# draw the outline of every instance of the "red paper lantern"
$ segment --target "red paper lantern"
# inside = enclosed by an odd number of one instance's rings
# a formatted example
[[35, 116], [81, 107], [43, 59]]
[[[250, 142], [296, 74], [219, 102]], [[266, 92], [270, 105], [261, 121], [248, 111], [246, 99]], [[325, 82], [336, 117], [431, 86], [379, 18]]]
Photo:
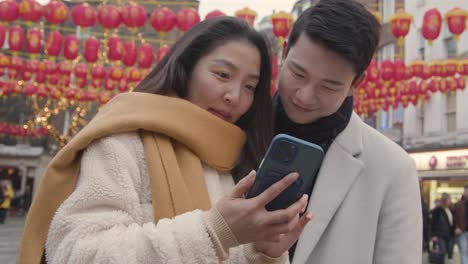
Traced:
[[24, 94], [27, 96], [31, 96], [36, 94], [37, 90], [37, 86], [33, 84], [29, 83], [27, 83], [24, 90]]
[[456, 80], [455, 81], [454, 77], [447, 77], [445, 80], [447, 86], [447, 90], [453, 95], [456, 91], [458, 87]]
[[405, 66], [405, 75], [404, 80], [409, 80], [413, 78], [413, 76], [414, 76], [412, 67], [408, 66]]
[[87, 76], [87, 69], [86, 65], [82, 63], [79, 63], [74, 66], [74, 74], [76, 78], [80, 78], [85, 79]]
[[5, 39], [6, 33], [6, 27], [2, 24], [0, 22], [0, 47], [3, 47]]
[[384, 81], [389, 81], [394, 79], [395, 75], [395, 67], [392, 61], [391, 61], [387, 59], [381, 63], [381, 76]]
[[404, 61], [401, 59], [396, 59], [394, 62], [394, 79], [397, 81], [401, 81], [405, 79], [406, 70], [406, 66]]
[[76, 94], [77, 96], [78, 90], [76, 89], [68, 89], [65, 94], [65, 96], [68, 100], [72, 100], [76, 99]]
[[465, 78], [464, 78], [460, 76], [456, 77], [455, 78], [457, 85], [457, 89], [462, 90], [464, 90], [466, 87], [466, 82]]
[[156, 60], [158, 64], [163, 58], [170, 50], [170, 48], [166, 45], [162, 45], [158, 50], [156, 56]]
[[457, 73], [458, 67], [458, 62], [455, 60], [447, 60], [444, 62], [445, 74], [446, 75], [445, 77], [453, 76]]
[[45, 73], [49, 75], [58, 73], [58, 66], [54, 61], [50, 60], [46, 60], [44, 61], [45, 69]]
[[87, 62], [89, 63], [93, 63], [97, 61], [99, 56], [99, 48], [100, 44], [99, 40], [93, 37], [91, 37], [86, 40], [85, 45], [84, 57]]
[[14, 25], [9, 28], [9, 37], [8, 41], [9, 47], [11, 51], [18, 52], [22, 50], [24, 39], [24, 32], [22, 28], [20, 26]]
[[123, 53], [123, 44], [121, 38], [116, 35], [112, 35], [109, 39], [108, 44], [108, 58], [113, 61], [120, 61], [122, 57]]
[[31, 72], [32, 73], [36, 73], [38, 69], [39, 62], [36, 60], [30, 60], [26, 61], [25, 67], [25, 71]]
[[127, 73], [127, 80], [130, 82], [138, 82], [142, 80], [143, 76], [141, 70], [135, 67], [133, 67], [129, 69]]
[[59, 56], [59, 55], [61, 51], [63, 35], [58, 31], [53, 31], [49, 33], [46, 45], [46, 51], [48, 55], [54, 57]]
[[205, 16], [205, 20], [208, 19], [221, 16], [225, 16], [227, 15], [219, 10], [215, 10], [210, 12]]
[[447, 83], [445, 79], [440, 79], [439, 84], [439, 91], [442, 93], [446, 93], [448, 91], [448, 87]]
[[404, 41], [404, 37], [409, 33], [410, 27], [411, 24], [413, 20], [413, 16], [408, 13], [406, 13], [402, 8], [398, 9], [396, 13], [391, 16], [389, 20], [392, 34], [398, 39], [398, 43], [399, 45], [403, 45]]
[[200, 22], [200, 18], [199, 15], [195, 9], [191, 8], [183, 8], [178, 11], [177, 16], [177, 25], [179, 29], [183, 32], [186, 32], [196, 24]]
[[118, 83], [118, 87], [117, 87], [119, 92], [124, 93], [122, 92], [127, 92], [129, 90], [128, 86], [128, 82], [126, 78], [121, 78], [123, 79], [120, 79]]
[[466, 26], [466, 22], [468, 15], [467, 11], [464, 10], [460, 8], [456, 7], [456, 8], [449, 10], [445, 15], [445, 19], [449, 30], [453, 35], [454, 40], [457, 41], [459, 40], [459, 35], [461, 35], [465, 30]]
[[139, 50], [138, 53], [138, 65], [142, 68], [149, 68], [152, 66], [154, 55], [154, 51], [152, 45], [148, 44], [149, 43], [145, 43], [141, 45]]
[[125, 65], [129, 67], [134, 65], [136, 61], [137, 57], [137, 51], [135, 43], [131, 42], [124, 42], [123, 45], [123, 52], [122, 61], [124, 64]]
[[35, 28], [33, 28], [28, 30], [26, 38], [26, 48], [29, 53], [36, 54], [40, 52], [42, 48], [42, 34], [40, 30]]
[[111, 99], [111, 95], [108, 92], [102, 91], [98, 94], [98, 100], [101, 105], [105, 104]]
[[412, 69], [413, 74], [415, 77], [422, 78], [424, 74], [424, 68], [425, 64], [424, 61], [420, 60], [415, 60], [410, 63], [410, 66]]
[[104, 81], [104, 89], [108, 91], [110, 91], [114, 90], [115, 81], [111, 80], [110, 78], [106, 78]]
[[70, 75], [72, 71], [72, 67], [70, 63], [66, 61], [63, 61], [58, 64], [58, 72], [63, 76], [68, 76]]
[[284, 40], [289, 34], [294, 19], [292, 15], [282, 11], [281, 12], [273, 14], [274, 15], [270, 16], [270, 20], [273, 26], [273, 32], [274, 34], [279, 40], [281, 46]]
[[424, 80], [426, 80], [432, 77], [431, 67], [430, 69], [429, 65], [425, 64], [423, 69], [423, 73], [422, 78]]
[[53, 0], [48, 3], [44, 9], [44, 16], [45, 18], [49, 23], [54, 25], [63, 23], [67, 20], [69, 12], [67, 5], [60, 0]]
[[100, 65], [93, 65], [92, 69], [91, 70], [92, 81], [92, 85], [94, 88], [98, 88], [101, 87], [103, 80], [106, 76], [106, 70], [104, 66]]
[[432, 8], [425, 13], [423, 19], [422, 34], [425, 39], [428, 40], [429, 45], [432, 45], [432, 41], [438, 38], [439, 34], [440, 34], [442, 22], [442, 18], [441, 14], [437, 9], [433, 8]]
[[118, 67], [112, 67], [109, 72], [109, 76], [111, 80], [116, 81], [117, 81], [121, 80], [124, 76], [124, 70], [122, 68]]
[[122, 18], [121, 9], [114, 5], [109, 4], [101, 6], [98, 9], [98, 21], [100, 25], [106, 29], [115, 29], [119, 27], [122, 21]]
[[245, 21], [250, 25], [253, 26], [257, 13], [253, 10], [250, 9], [246, 7], [242, 9], [235, 12], [235, 16]]
[[47, 79], [48, 83], [48, 84], [53, 85], [54, 85], [54, 86], [58, 84], [58, 73], [56, 73], [48, 75]]
[[43, 14], [42, 6], [37, 2], [34, 0], [22, 0], [19, 5], [18, 8], [20, 17], [24, 20], [30, 22], [36, 22], [40, 20], [42, 18]]
[[64, 41], [64, 57], [69, 60], [74, 60], [78, 56], [79, 50], [79, 41], [76, 36], [75, 34], [71, 34], [67, 36]]
[[81, 27], [91, 27], [95, 25], [96, 21], [96, 13], [93, 7], [91, 6], [87, 3], [84, 3], [76, 5], [72, 8], [72, 22]]
[[367, 69], [367, 80], [369, 80], [371, 82], [376, 82], [380, 77], [380, 73], [377, 61], [374, 59], [372, 59]]
[[132, 3], [123, 8], [122, 13], [122, 19], [124, 24], [129, 28], [133, 30], [137, 30], [136, 29], [141, 27], [145, 24], [146, 20], [146, 11], [144, 7], [140, 5]]
[[175, 13], [171, 10], [165, 7], [161, 8], [155, 9], [151, 15], [150, 19], [151, 25], [155, 31], [160, 32], [158, 33], [163, 34], [172, 30], [177, 23], [177, 18]]
[[11, 22], [19, 18], [19, 8], [17, 2], [13, 0], [5, 0], [0, 2], [0, 20], [3, 21], [7, 22]]
[[459, 63], [459, 69], [458, 71], [461, 75], [468, 76], [468, 59], [465, 59]]
[[24, 67], [24, 61], [20, 57], [14, 56], [13, 56], [10, 61], [9, 69], [8, 74], [9, 79], [12, 80], [16, 79], [18, 76], [20, 71], [22, 71]]
[[429, 63], [429, 66], [432, 76], [443, 77], [444, 71], [444, 65], [442, 61], [436, 60]]

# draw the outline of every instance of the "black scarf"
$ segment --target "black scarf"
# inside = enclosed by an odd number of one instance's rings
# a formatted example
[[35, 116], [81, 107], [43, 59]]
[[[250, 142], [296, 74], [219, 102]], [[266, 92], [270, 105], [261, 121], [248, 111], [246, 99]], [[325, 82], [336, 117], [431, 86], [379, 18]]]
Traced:
[[273, 98], [273, 106], [275, 113], [275, 134], [284, 133], [307, 141], [321, 146], [326, 153], [334, 139], [347, 127], [353, 111], [353, 97], [349, 96], [345, 99], [342, 105], [338, 110], [338, 111], [331, 115], [320, 119], [312, 123], [306, 124], [298, 124], [289, 119], [284, 109], [278, 94], [277, 92]]
[[[325, 154], [335, 138], [345, 129], [349, 122], [353, 111], [353, 97], [349, 96], [345, 99], [338, 111], [331, 115], [320, 119], [314, 122], [307, 124], [298, 124], [289, 119], [282, 105], [278, 91], [273, 98], [273, 106], [275, 117], [275, 134], [284, 133], [318, 145], [322, 147]], [[289, 256], [291, 263], [293, 258], [297, 244], [297, 241], [289, 250]], [[308, 192], [310, 197], [315, 184], [315, 182]]]

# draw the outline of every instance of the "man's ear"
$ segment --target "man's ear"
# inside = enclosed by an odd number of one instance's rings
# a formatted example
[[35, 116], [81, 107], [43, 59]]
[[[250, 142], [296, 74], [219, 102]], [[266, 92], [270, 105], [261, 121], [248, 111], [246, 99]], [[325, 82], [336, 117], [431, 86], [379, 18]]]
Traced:
[[366, 80], [367, 76], [367, 72], [365, 70], [364, 73], [361, 74], [352, 85], [350, 91], [349, 89], [348, 96], [354, 95], [353, 94], [362, 83]]

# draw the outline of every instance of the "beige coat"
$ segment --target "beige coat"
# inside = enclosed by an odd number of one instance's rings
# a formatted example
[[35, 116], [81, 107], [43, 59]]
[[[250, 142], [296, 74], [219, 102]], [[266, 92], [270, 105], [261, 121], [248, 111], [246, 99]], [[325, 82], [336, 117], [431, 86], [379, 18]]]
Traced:
[[349, 124], [331, 145], [324, 160], [307, 209], [316, 216], [306, 227], [299, 240], [292, 263], [347, 264], [420, 264], [422, 256], [422, 224], [420, 194], [415, 164], [403, 149], [361, 121], [354, 113]]

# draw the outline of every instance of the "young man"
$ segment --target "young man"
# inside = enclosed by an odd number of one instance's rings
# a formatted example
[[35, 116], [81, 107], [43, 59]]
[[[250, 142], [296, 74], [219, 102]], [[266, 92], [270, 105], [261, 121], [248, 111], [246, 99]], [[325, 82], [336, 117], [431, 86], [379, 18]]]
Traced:
[[279, 93], [274, 98], [276, 133], [286, 133], [322, 146], [326, 152], [319, 174], [312, 189], [308, 209], [316, 216], [306, 227], [297, 243], [290, 251], [293, 264], [311, 263], [330, 264], [344, 263], [351, 264], [365, 264], [422, 263], [422, 224], [420, 195], [416, 169], [413, 161], [402, 148], [361, 121], [358, 115], [353, 113], [353, 93], [366, 76], [365, 71], [375, 52], [379, 41], [380, 26], [372, 14], [362, 5], [352, 0], [323, 0], [302, 14], [295, 23], [291, 32], [285, 58], [279, 77]]

